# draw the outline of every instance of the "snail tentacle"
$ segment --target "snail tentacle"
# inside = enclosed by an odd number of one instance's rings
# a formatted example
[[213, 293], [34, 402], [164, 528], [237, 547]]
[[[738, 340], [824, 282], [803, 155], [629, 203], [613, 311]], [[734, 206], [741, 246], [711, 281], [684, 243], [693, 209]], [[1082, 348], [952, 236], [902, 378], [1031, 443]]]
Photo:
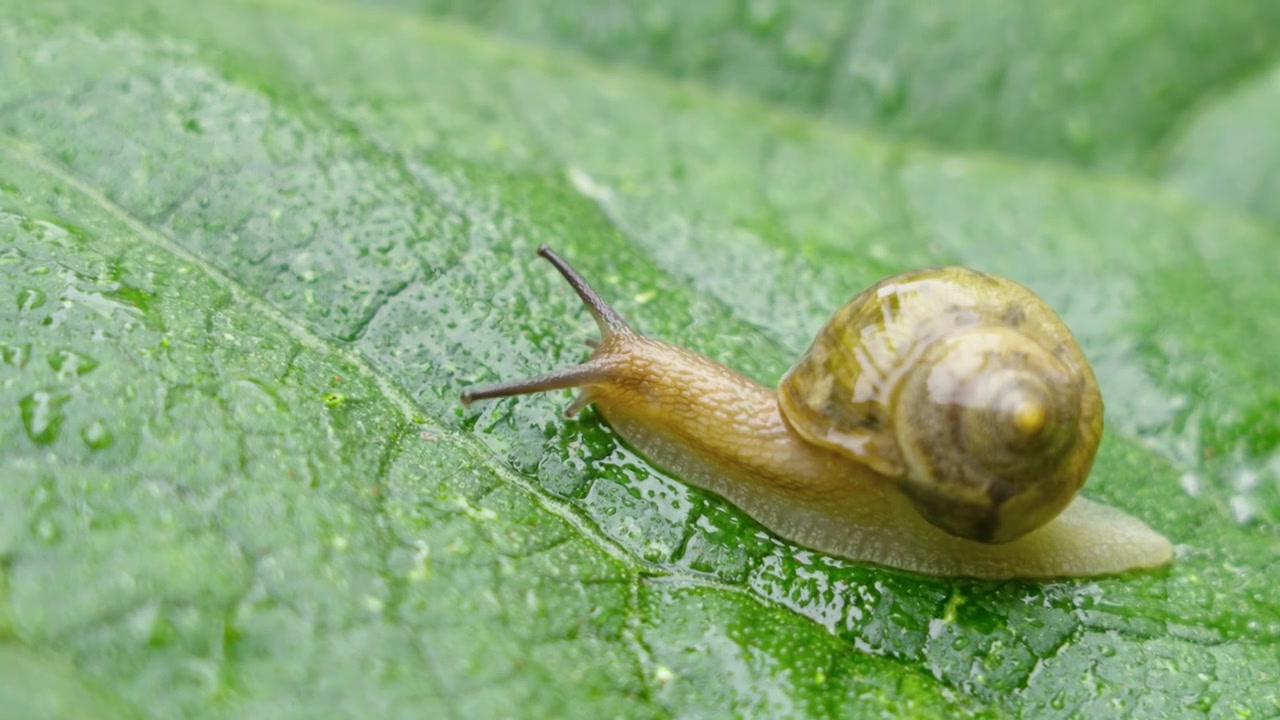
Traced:
[[585, 388], [564, 411], [565, 418], [574, 416], [594, 400], [589, 386], [610, 381], [615, 374], [616, 362], [611, 362], [612, 354], [602, 349], [618, 344], [620, 339], [636, 335], [634, 331], [621, 315], [601, 297], [581, 274], [544, 243], [536, 250], [539, 256], [549, 261], [566, 280], [595, 320], [601, 334], [601, 339], [587, 339], [586, 344], [597, 351], [590, 359], [582, 364], [533, 378], [489, 385], [461, 392], [460, 399], [465, 406], [477, 400], [506, 397], [581, 387]]
[[634, 332], [622, 316], [600, 296], [581, 274], [566, 261], [544, 244], [539, 246], [537, 254], [551, 263], [567, 281], [580, 298], [599, 327], [602, 337], [607, 340], [614, 335]]
[[[499, 398], [587, 386], [606, 381], [609, 376], [608, 368], [602, 364], [589, 361], [582, 364], [533, 378], [489, 385], [463, 391], [460, 395], [461, 402], [468, 406], [477, 400]], [[572, 412], [566, 409], [566, 416], [570, 416], [585, 407], [589, 401], [580, 405], [576, 402], [570, 406]]]

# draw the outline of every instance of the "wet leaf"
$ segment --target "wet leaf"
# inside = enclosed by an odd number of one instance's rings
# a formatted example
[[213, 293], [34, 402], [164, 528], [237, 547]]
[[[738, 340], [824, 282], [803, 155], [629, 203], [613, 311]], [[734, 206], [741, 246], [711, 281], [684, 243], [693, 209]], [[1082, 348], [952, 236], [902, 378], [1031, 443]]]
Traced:
[[1068, 3], [1030, 3], [1014, 0], [879, 2], [872, 0], [730, 0], [566, 3], [561, 0], [352, 0], [352, 4], [457, 20], [515, 40], [576, 52], [601, 63], [632, 66], [789, 107], [805, 114], [955, 149], [990, 150], [1083, 166], [1145, 173], [1157, 168], [1172, 138], [1216, 101], [1223, 88], [1250, 81], [1259, 70], [1280, 61], [1280, 4], [1266, 0], [1211, 4], [1189, 0], [1118, 4], [1104, 0], [1078, 0]]
[[[1269, 582], [1280, 564], [1280, 407], [1275, 230], [1142, 182], [987, 156], [943, 155], [773, 107], [406, 13], [285, 0], [199, 4], [57, 0], [37, 5], [0, 5], [0, 279], [11, 300], [0, 304], [0, 510], [2, 697], [65, 697], [66, 704], [32, 707], [53, 717], [95, 704], [151, 717], [690, 716], [1243, 715], [1276, 713], [1280, 606]], [[1167, 571], [1090, 581], [994, 584], [930, 579], [834, 559], [776, 540], [745, 515], [637, 458], [592, 412], [564, 421], [565, 394], [459, 407], [461, 387], [572, 364], [594, 331], [575, 299], [532, 253], [541, 241], [556, 245], [643, 331], [707, 353], [767, 383], [778, 377], [836, 305], [885, 273], [953, 261], [1009, 275], [1033, 287], [1067, 318], [1097, 368], [1108, 405], [1108, 432], [1086, 493], [1135, 513], [1177, 542], [1178, 558]]]

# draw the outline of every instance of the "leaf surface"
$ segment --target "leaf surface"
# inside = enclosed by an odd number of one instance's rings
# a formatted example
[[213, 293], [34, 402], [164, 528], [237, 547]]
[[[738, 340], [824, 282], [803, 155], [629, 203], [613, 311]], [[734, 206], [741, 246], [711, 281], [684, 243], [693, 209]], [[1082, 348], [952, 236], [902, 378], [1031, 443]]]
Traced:
[[354, 6], [380, 7], [399, 14], [454, 19], [517, 41], [571, 51], [602, 63], [629, 66], [791, 108], [811, 116], [948, 148], [1002, 153], [1112, 171], [1154, 173], [1171, 138], [1225, 87], [1248, 81], [1280, 59], [1280, 5], [1272, 0], [1245, 0], [1216, 4], [1187, 0], [1118, 4], [1104, 0], [1078, 0], [1068, 3], [1030, 3], [1012, 0], [881, 2], [874, 0], [729, 0], [569, 3], [558, 0], [349, 0]]
[[[0, 4], [0, 203], [0, 351], [4, 660], [25, 669], [1, 678], [69, 697], [101, 697], [143, 716], [559, 716], [1092, 715], [1266, 715], [1278, 709], [1280, 606], [1268, 582], [1280, 565], [1280, 394], [1275, 381], [1280, 291], [1271, 279], [1280, 245], [1269, 227], [1141, 183], [991, 157], [942, 155], [691, 86], [500, 40], [455, 24], [356, 7], [279, 0], [218, 4], [48, 2], [38, 6]], [[1176, 541], [1179, 556], [1169, 571], [1084, 582], [995, 584], [927, 579], [829, 558], [779, 541], [723, 501], [692, 490], [630, 452], [592, 412], [570, 422], [559, 418], [567, 396], [520, 398], [463, 411], [456, 394], [469, 384], [542, 372], [577, 361], [594, 330], [572, 295], [531, 251], [552, 243], [644, 332], [702, 351], [767, 383], [779, 376], [837, 304], [890, 271], [958, 262], [1011, 276], [1035, 288], [1068, 320], [1097, 368], [1108, 405], [1108, 433], [1086, 493], [1138, 515]]]

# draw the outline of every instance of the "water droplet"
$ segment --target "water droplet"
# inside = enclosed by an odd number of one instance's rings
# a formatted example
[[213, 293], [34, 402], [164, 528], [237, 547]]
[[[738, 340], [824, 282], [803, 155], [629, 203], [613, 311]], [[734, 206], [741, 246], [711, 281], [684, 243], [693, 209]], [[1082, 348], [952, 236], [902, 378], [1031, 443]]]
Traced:
[[7, 265], [20, 263], [26, 256], [18, 249], [11, 246], [0, 251], [0, 265]]
[[51, 268], [45, 265], [38, 265], [30, 267], [27, 271], [27, 275], [37, 276], [41, 276], [50, 274]]
[[65, 300], [92, 310], [105, 317], [111, 317], [113, 312], [122, 311], [136, 317], [141, 315], [139, 308], [135, 306], [132, 301], [124, 300], [112, 294], [95, 291], [84, 291], [73, 285], [69, 285], [64, 292]]
[[1179, 483], [1185, 492], [1193, 498], [1198, 497], [1203, 493], [1203, 484], [1201, 480], [1197, 475], [1188, 472], [1179, 477]]
[[1229, 500], [1229, 505], [1237, 523], [1242, 524], [1248, 524], [1252, 522], [1257, 515], [1257, 508], [1252, 498], [1244, 495], [1234, 495]]
[[44, 292], [37, 288], [25, 288], [18, 293], [17, 298], [17, 306], [19, 310], [26, 311], [30, 311], [38, 308], [44, 305], [46, 301], [46, 296]]
[[95, 369], [99, 365], [98, 361], [90, 356], [71, 350], [64, 349], [56, 351], [50, 355], [48, 360], [50, 367], [62, 377], [66, 377], [83, 375]]
[[22, 228], [44, 244], [51, 244], [60, 247], [72, 247], [72, 242], [75, 238], [68, 228], [44, 220], [28, 219], [22, 223]]
[[1261, 480], [1261, 475], [1257, 472], [1249, 468], [1245, 468], [1238, 471], [1231, 480], [1236, 489], [1246, 492], [1256, 487]]
[[15, 345], [0, 343], [0, 358], [5, 363], [14, 367], [21, 369], [25, 367], [30, 358], [31, 352], [31, 344]]
[[114, 441], [113, 433], [100, 421], [95, 420], [83, 428], [80, 433], [82, 439], [89, 448], [93, 450], [99, 450], [104, 449], [112, 445]]
[[658, 542], [652, 542], [645, 545], [640, 554], [646, 561], [655, 563], [667, 561], [670, 557], [671, 553], [670, 549], [665, 544]]
[[34, 442], [41, 445], [53, 443], [58, 437], [64, 416], [61, 408], [71, 397], [64, 393], [53, 393], [45, 391], [37, 391], [19, 400], [21, 418], [28, 437]]
[[153, 299], [151, 294], [141, 289], [120, 283], [113, 291], [103, 293], [104, 297], [115, 301], [123, 305], [131, 306], [145, 312], [149, 310]]
[[55, 541], [58, 537], [58, 533], [57, 528], [49, 518], [42, 518], [35, 524], [35, 531], [38, 537], [47, 543]]

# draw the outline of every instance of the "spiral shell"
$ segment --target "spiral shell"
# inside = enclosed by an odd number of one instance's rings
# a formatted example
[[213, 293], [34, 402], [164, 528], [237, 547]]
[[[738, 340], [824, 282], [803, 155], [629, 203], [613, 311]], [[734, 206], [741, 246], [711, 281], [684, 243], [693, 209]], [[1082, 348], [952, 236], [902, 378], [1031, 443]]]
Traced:
[[954, 535], [991, 544], [1011, 541], [1048, 522], [1070, 503], [1087, 477], [1104, 427], [1102, 401], [1091, 369], [1064, 323], [1038, 296], [1013, 281], [967, 269], [952, 267], [911, 272], [885, 279], [861, 293], [836, 312], [779, 386], [779, 405], [788, 423], [810, 442], [832, 449], [893, 480], [928, 521]]

